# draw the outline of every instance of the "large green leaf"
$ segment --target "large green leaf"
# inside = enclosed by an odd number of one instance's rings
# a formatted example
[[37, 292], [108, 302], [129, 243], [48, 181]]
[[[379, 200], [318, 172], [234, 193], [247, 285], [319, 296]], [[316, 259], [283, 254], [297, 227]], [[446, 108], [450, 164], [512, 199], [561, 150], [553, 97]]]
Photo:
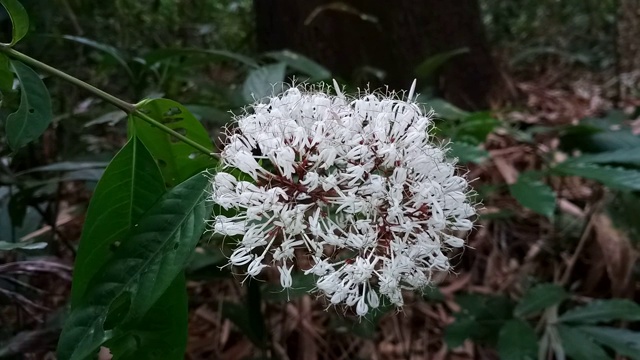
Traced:
[[[136, 117], [134, 123], [136, 133], [157, 161], [161, 171], [168, 186], [174, 186], [193, 175], [206, 169], [215, 167], [216, 163], [212, 157], [199, 152], [191, 146], [173, 137]], [[168, 127], [178, 132], [205, 147], [213, 152], [213, 145], [207, 131], [197, 119], [182, 105], [174, 101], [166, 99], [154, 99], [145, 101], [138, 105], [139, 110]]]
[[100, 269], [89, 285], [81, 304], [71, 311], [61, 334], [58, 346], [58, 358], [62, 360], [72, 359], [78, 360], [94, 355], [100, 346], [115, 336], [113, 328], [125, 329], [130, 325], [139, 321], [159, 299], [182, 270], [193, 251], [205, 227], [205, 220], [211, 210], [205, 201], [208, 190], [209, 179], [203, 172], [183, 182], [168, 192], [134, 224], [132, 231], [115, 251], [113, 258]]
[[498, 351], [501, 360], [533, 360], [537, 359], [538, 351], [538, 346], [537, 337], [534, 329], [527, 323], [521, 320], [515, 319], [507, 322], [500, 330], [498, 342]]
[[635, 148], [626, 148], [610, 151], [592, 154], [587, 154], [568, 160], [573, 163], [590, 163], [621, 164], [640, 165], [640, 146]]
[[528, 290], [523, 297], [514, 310], [514, 315], [520, 317], [524, 317], [535, 314], [551, 306], [558, 304], [568, 296], [565, 290], [560, 286], [548, 283], [538, 285]]
[[509, 186], [509, 190], [512, 196], [523, 206], [545, 216], [549, 217], [553, 216], [556, 204], [556, 196], [554, 191], [547, 185], [528, 174], [524, 173], [518, 177], [517, 182]]
[[38, 138], [47, 128], [52, 120], [51, 100], [47, 89], [37, 73], [27, 66], [17, 61], [11, 61], [12, 68], [16, 75], [20, 83], [21, 91], [21, 98], [19, 107], [17, 111], [9, 115], [6, 120], [6, 134], [7, 140], [11, 148], [15, 151], [30, 142]]
[[625, 190], [640, 190], [640, 171], [590, 164], [566, 162], [552, 168], [552, 171], [561, 175], [578, 176], [598, 181], [604, 185], [614, 189]]
[[269, 64], [253, 70], [249, 73], [243, 85], [242, 91], [245, 101], [253, 103], [254, 99], [260, 100], [268, 96], [274, 95], [274, 86], [283, 81], [285, 77], [286, 63], [277, 63], [273, 64]]
[[601, 322], [607, 322], [617, 320], [640, 321], [640, 305], [632, 301], [624, 299], [611, 299], [609, 300], [596, 300], [584, 306], [571, 309], [566, 312], [559, 317], [559, 322], [590, 324]]
[[596, 344], [584, 333], [572, 327], [562, 325], [558, 325], [557, 328], [563, 349], [570, 358], [574, 360], [608, 360], [612, 358], [607, 355], [603, 348]]
[[594, 341], [606, 347], [613, 349], [619, 354], [635, 360], [640, 360], [640, 332], [636, 332], [626, 329], [621, 329], [609, 327], [591, 326], [581, 326], [576, 328], [576, 329], [585, 333], [592, 337]]
[[113, 255], [117, 242], [122, 242], [134, 223], [164, 194], [165, 188], [162, 176], [153, 158], [141, 141], [134, 137], [116, 155], [106, 169], [97, 186], [92, 198], [88, 209], [75, 263], [71, 298], [72, 308], [76, 307], [85, 293], [90, 280], [97, 272]]
[[18, 0], [0, 0], [0, 4], [6, 9], [11, 19], [12, 29], [12, 34], [10, 43], [0, 43], [0, 45], [7, 46], [13, 46], [24, 37], [27, 33], [29, 29], [29, 20], [27, 12]]
[[328, 79], [331, 77], [331, 72], [326, 68], [301, 54], [296, 53], [289, 50], [281, 50], [283, 51], [278, 51], [266, 53], [265, 55], [280, 62], [284, 63], [292, 68], [301, 72], [309, 76], [313, 81]]
[[188, 299], [186, 289], [186, 282], [183, 274], [179, 274], [170, 286], [144, 317], [137, 322], [135, 327], [116, 329], [123, 334], [106, 344], [115, 359], [122, 360], [155, 359], [160, 360], [183, 360], [186, 349], [188, 334]]

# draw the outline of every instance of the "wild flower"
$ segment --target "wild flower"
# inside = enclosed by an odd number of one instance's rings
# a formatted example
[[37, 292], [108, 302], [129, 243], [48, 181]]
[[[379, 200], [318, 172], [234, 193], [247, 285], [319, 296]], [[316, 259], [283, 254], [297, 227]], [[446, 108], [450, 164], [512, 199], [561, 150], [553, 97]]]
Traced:
[[446, 158], [446, 148], [436, 143], [431, 133], [433, 112], [424, 113], [414, 99], [415, 82], [404, 100], [398, 93], [368, 93], [352, 98], [345, 96], [334, 80], [335, 95], [328, 94], [330, 87], [293, 87], [278, 95], [252, 105], [252, 111], [237, 117], [234, 130], [227, 138], [221, 156], [223, 169], [212, 177], [213, 187], [210, 200], [236, 215], [229, 217], [218, 214], [212, 222], [212, 230], [219, 234], [236, 237], [237, 244], [229, 260], [231, 266], [246, 267], [247, 276], [254, 277], [271, 264], [278, 269], [282, 288], [291, 288], [293, 268], [315, 275], [317, 291], [325, 295], [331, 304], [354, 306], [357, 314], [363, 316], [386, 300], [399, 307], [403, 306], [402, 289], [415, 290], [429, 285], [434, 272], [451, 270], [447, 253], [450, 249], [464, 247], [464, 240], [453, 235], [455, 231], [472, 229], [475, 209], [468, 196], [470, 192], [467, 180], [456, 174], [455, 161]]

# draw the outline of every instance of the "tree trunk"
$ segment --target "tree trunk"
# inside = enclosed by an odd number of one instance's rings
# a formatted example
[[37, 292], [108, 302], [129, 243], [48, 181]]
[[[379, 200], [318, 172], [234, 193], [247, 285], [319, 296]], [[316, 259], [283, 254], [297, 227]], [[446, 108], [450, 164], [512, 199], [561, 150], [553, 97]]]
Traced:
[[639, 82], [640, 76], [640, 46], [639, 42], [640, 34], [640, 0], [618, 0], [618, 18], [616, 22], [616, 29], [617, 37], [616, 41], [617, 55], [617, 73], [619, 82], [618, 93], [619, 100], [623, 100], [628, 98], [633, 95], [632, 92]]
[[469, 109], [479, 109], [488, 107], [493, 97], [500, 92], [503, 81], [490, 51], [481, 20], [480, 8], [477, 0], [460, 0], [453, 2], [438, 0], [417, 1], [413, 0], [346, 0], [339, 2], [327, 0], [254, 0], [258, 49], [262, 51], [288, 49], [304, 54], [329, 68], [336, 76], [348, 79], [361, 86], [363, 80], [373, 80], [364, 76], [371, 69], [381, 69], [386, 75], [382, 82], [373, 82], [374, 87], [385, 83], [393, 89], [407, 89], [414, 78], [416, 66], [430, 56], [466, 47], [469, 51], [450, 60], [439, 70], [436, 84], [441, 96], [459, 106]]

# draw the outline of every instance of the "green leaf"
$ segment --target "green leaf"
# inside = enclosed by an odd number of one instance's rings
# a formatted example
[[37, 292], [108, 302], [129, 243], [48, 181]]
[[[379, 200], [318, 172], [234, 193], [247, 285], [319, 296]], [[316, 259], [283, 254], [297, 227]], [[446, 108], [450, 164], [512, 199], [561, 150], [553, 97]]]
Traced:
[[571, 176], [579, 176], [588, 179], [596, 180], [604, 185], [614, 189], [625, 190], [640, 190], [640, 171], [612, 167], [570, 162], [564, 162], [551, 169], [554, 173]]
[[613, 152], [621, 149], [640, 148], [640, 136], [634, 135], [631, 128], [628, 124], [628, 116], [623, 111], [613, 110], [607, 113], [603, 118], [588, 118], [581, 120], [580, 124], [572, 126], [565, 126], [561, 127], [560, 148], [569, 153], [577, 149], [585, 153]]
[[594, 163], [617, 164], [621, 164], [640, 165], [640, 148], [625, 148], [612, 151], [610, 151], [592, 154], [587, 154], [568, 160], [573, 163]]
[[463, 164], [473, 163], [480, 164], [487, 160], [491, 156], [486, 150], [479, 147], [478, 146], [463, 142], [454, 142], [449, 144], [449, 151], [447, 155], [452, 158], [457, 158], [460, 163]]
[[290, 67], [307, 75], [314, 81], [328, 79], [331, 77], [331, 72], [326, 68], [314, 61], [300, 54], [287, 50], [281, 50], [283, 51], [278, 51], [266, 53], [265, 55], [279, 62], [284, 63]]
[[421, 63], [416, 67], [415, 72], [416, 76], [420, 79], [426, 79], [432, 77], [439, 68], [451, 59], [459, 55], [464, 54], [469, 52], [469, 48], [461, 48], [450, 51], [439, 53], [429, 57]]
[[242, 90], [243, 96], [247, 102], [253, 102], [254, 100], [260, 100], [274, 94], [274, 86], [283, 81], [285, 77], [286, 64], [282, 63], [277, 63], [263, 66], [251, 71], [245, 81]]
[[425, 105], [428, 109], [430, 107], [435, 112], [436, 118], [439, 118], [449, 120], [457, 120], [462, 119], [468, 117], [472, 113], [467, 112], [444, 100], [439, 98], [434, 98], [428, 100]]
[[205, 221], [211, 210], [205, 200], [208, 191], [209, 179], [203, 172], [185, 181], [169, 191], [148, 211], [134, 225], [131, 232], [116, 250], [111, 260], [104, 264], [90, 283], [82, 301], [69, 315], [62, 332], [58, 346], [58, 359], [63, 360], [80, 360], [93, 355], [102, 344], [114, 337], [113, 327], [124, 328], [140, 320], [158, 300], [182, 270], [193, 251], [205, 227]]
[[521, 320], [515, 319], [507, 322], [500, 330], [498, 342], [498, 352], [501, 360], [533, 360], [537, 359], [538, 353], [538, 340], [534, 329], [527, 323]]
[[586, 334], [572, 327], [562, 325], [558, 325], [557, 328], [564, 352], [573, 360], [607, 360], [612, 359], [606, 353], [603, 348], [591, 341], [589, 337], [585, 336]]
[[538, 285], [528, 290], [523, 297], [514, 310], [514, 315], [518, 317], [525, 317], [536, 314], [549, 307], [558, 304], [567, 298], [567, 293], [562, 287], [554, 284], [547, 283]]
[[254, 324], [255, 319], [251, 319], [250, 313], [245, 305], [227, 302], [224, 302], [222, 306], [222, 316], [230, 320], [242, 333], [245, 336], [255, 345], [261, 348], [266, 347], [266, 340], [260, 326], [256, 327]]
[[518, 178], [517, 182], [509, 186], [510, 194], [523, 206], [535, 212], [548, 217], [552, 217], [554, 213], [556, 205], [556, 196], [554, 191], [547, 185], [540, 181], [533, 178], [526, 173], [522, 173]]
[[453, 138], [457, 139], [466, 140], [476, 144], [480, 144], [484, 143], [487, 137], [501, 122], [490, 115], [492, 114], [485, 112], [478, 112], [469, 115], [460, 121], [458, 126], [454, 128]]
[[470, 338], [479, 343], [495, 345], [497, 341], [497, 337], [499, 330], [505, 322], [513, 318], [513, 304], [508, 298], [501, 296], [490, 296], [475, 294], [464, 294], [456, 297], [456, 302], [460, 305], [461, 311], [455, 314], [455, 322], [446, 328], [445, 339], [450, 347], [455, 347], [460, 345], [466, 338]]
[[591, 326], [579, 326], [576, 329], [589, 335], [596, 342], [603, 346], [613, 349], [619, 354], [635, 360], [640, 360], [640, 332], [636, 332], [626, 329], [622, 329], [609, 327]]
[[136, 323], [135, 327], [118, 329], [118, 337], [105, 344], [109, 349], [114, 359], [123, 360], [153, 359], [164, 360], [180, 360], [184, 359], [187, 344], [188, 332], [188, 300], [184, 275], [180, 273], [165, 292], [141, 320]]
[[590, 324], [601, 322], [607, 322], [617, 320], [636, 321], [640, 321], [640, 305], [632, 301], [624, 299], [612, 299], [608, 300], [596, 300], [584, 306], [571, 309], [566, 312], [559, 317], [559, 322]]
[[84, 37], [68, 35], [64, 35], [62, 38], [84, 45], [85, 45], [100, 51], [106, 54], [122, 66], [127, 73], [130, 78], [134, 78], [133, 73], [127, 61], [127, 56], [113, 46], [101, 43]]
[[[11, 91], [13, 86], [14, 75], [11, 70], [11, 65], [8, 57], [3, 54], [0, 54], [0, 95], [3, 91], [6, 92]], [[2, 99], [0, 96], [0, 105]]]
[[470, 318], [461, 318], [456, 320], [445, 328], [444, 339], [445, 342], [450, 349], [456, 348], [462, 345], [466, 339], [471, 338], [475, 335], [479, 326], [474, 319]]
[[51, 103], [48, 90], [36, 72], [27, 66], [17, 61], [11, 61], [12, 67], [20, 83], [21, 89], [21, 98], [19, 107], [17, 111], [9, 115], [6, 120], [6, 134], [7, 140], [11, 148], [15, 151], [32, 141], [38, 138], [48, 127], [52, 120], [52, 114]]
[[29, 29], [29, 20], [28, 15], [25, 9], [18, 0], [0, 0], [0, 4], [4, 6], [11, 19], [12, 29], [12, 35], [10, 43], [0, 43], [0, 45], [10, 47], [14, 45], [22, 39], [27, 33]]
[[[134, 123], [136, 134], [142, 141], [156, 160], [166, 182], [169, 187], [174, 186], [197, 173], [216, 166], [215, 160], [210, 156], [203, 154], [189, 145], [171, 136], [140, 119], [135, 118]], [[139, 110], [168, 127], [178, 132], [213, 152], [213, 145], [207, 131], [197, 119], [182, 105], [174, 101], [166, 99], [155, 99], [144, 101], [138, 105]]]
[[28, 243], [22, 242], [12, 243], [4, 241], [0, 241], [0, 251], [6, 251], [19, 249], [22, 250], [36, 250], [45, 248], [48, 244], [44, 242]]
[[[72, 310], [80, 303], [90, 281], [100, 268], [111, 259], [116, 249], [117, 242], [122, 242], [133, 225], [165, 192], [164, 182], [161, 173], [152, 156], [139, 139], [134, 137], [119, 151], [107, 167], [96, 188], [91, 200], [87, 213], [74, 267], [71, 297]], [[56, 169], [67, 169], [64, 163], [59, 163]]]

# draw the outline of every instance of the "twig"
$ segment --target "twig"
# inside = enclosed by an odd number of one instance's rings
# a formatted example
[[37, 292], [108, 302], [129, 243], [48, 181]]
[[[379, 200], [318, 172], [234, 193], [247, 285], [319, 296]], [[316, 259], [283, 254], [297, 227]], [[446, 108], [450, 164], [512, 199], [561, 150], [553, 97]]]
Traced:
[[[598, 199], [590, 208], [587, 212], [587, 218], [589, 219], [582, 233], [577, 246], [569, 260], [566, 267], [564, 272], [559, 281], [559, 285], [563, 286], [566, 285], [569, 280], [572, 271], [576, 263], [578, 258], [582, 251], [588, 239], [595, 222], [595, 213], [599, 210], [601, 201], [602, 195], [598, 194]], [[600, 194], [603, 191], [599, 191]]]
[[203, 146], [179, 133], [147, 115], [138, 108], [138, 105], [129, 103], [91, 85], [66, 73], [30, 57], [7, 46], [0, 46], [0, 52], [4, 53], [28, 65], [32, 66], [71, 83], [93, 94], [103, 100], [119, 108], [129, 115], [139, 118], [166, 133], [193, 147], [197, 150], [209, 156], [216, 156], [210, 150]]

